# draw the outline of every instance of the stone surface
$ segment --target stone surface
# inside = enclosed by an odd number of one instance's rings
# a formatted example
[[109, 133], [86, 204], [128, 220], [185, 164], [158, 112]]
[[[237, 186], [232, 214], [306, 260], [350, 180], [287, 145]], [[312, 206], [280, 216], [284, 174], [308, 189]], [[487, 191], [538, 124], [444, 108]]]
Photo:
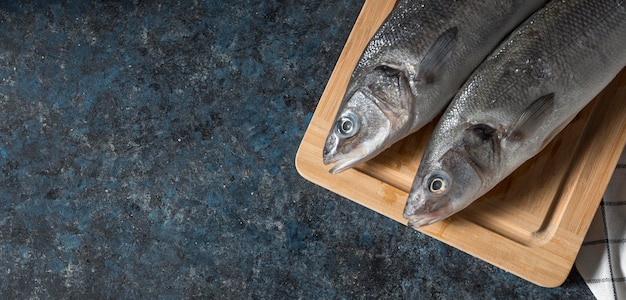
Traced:
[[140, 1], [0, 1], [0, 254], [0, 294], [8, 298], [259, 298], [442, 298], [591, 298], [591, 294], [575, 269], [562, 287], [551, 289], [538, 287], [305, 181], [295, 172], [294, 157], [303, 134], [363, 2], [354, 0], [312, 1]]

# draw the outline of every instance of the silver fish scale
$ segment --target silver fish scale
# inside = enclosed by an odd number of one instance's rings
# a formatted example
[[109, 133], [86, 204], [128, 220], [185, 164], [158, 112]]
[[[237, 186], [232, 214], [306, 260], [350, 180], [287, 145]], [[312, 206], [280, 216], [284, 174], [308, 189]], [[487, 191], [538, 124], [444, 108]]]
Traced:
[[[460, 31], [456, 45], [457, 49], [449, 55], [441, 73], [464, 73], [466, 68], [470, 70], [481, 60], [481, 56], [477, 56], [468, 54], [479, 48], [484, 48], [483, 44], [490, 40], [489, 35], [499, 36], [493, 32], [494, 28], [507, 28], [509, 20], [519, 18], [520, 11], [541, 5], [544, 1], [533, 0], [529, 1], [510, 0], [506, 1], [495, 0], [487, 1], [460, 1], [456, 0], [434, 1], [423, 0], [419, 1], [402, 0], [379, 29], [366, 48], [351, 76], [356, 77], [377, 65], [391, 61], [400, 61], [407, 65], [420, 65], [423, 55], [431, 45], [423, 41], [434, 41], [445, 29], [458, 26]], [[454, 86], [455, 76], [447, 76], [433, 86], [425, 89], [431, 89], [443, 99], [452, 97], [456, 89]], [[349, 95], [353, 90], [362, 86], [360, 80], [354, 80], [345, 95]], [[431, 104], [424, 100], [426, 108], [431, 107], [436, 111], [435, 107], [442, 106], [435, 101]], [[423, 94], [426, 92], [417, 90], [415, 94]], [[426, 123], [422, 118], [415, 122]], [[489, 18], [493, 21], [484, 21]]]
[[[505, 43], [485, 63], [480, 66], [455, 99], [444, 116], [438, 132], [453, 132], [460, 123], [470, 124], [483, 123], [492, 125], [503, 124], [505, 129], [513, 126], [521, 114], [531, 102], [544, 94], [555, 92], [558, 113], [564, 116], [554, 118], [554, 124], [570, 118], [571, 112], [578, 112], [598, 91], [599, 87], [605, 86], [625, 64], [626, 42], [626, 17], [624, 10], [623, 1], [558, 1], [549, 5], [530, 20]], [[453, 137], [445, 134], [444, 140]], [[549, 132], [542, 137], [548, 136]]]
[[[414, 1], [406, 0], [400, 2], [375, 34], [362, 55], [353, 75], [358, 73], [357, 70], [364, 68], [372, 63], [372, 59], [386, 48], [390, 49], [394, 49], [399, 52], [418, 53], [429, 46], [418, 43], [423, 40], [434, 40], [441, 30], [442, 26], [450, 27], [450, 16], [452, 12], [449, 8], [457, 1], [442, 1], [446, 5], [433, 5], [428, 2], [432, 1]], [[434, 23], [433, 20], [440, 20], [440, 23]], [[416, 38], [419, 34], [421, 38]]]
[[[405, 214], [412, 226], [417, 227], [437, 221], [462, 209], [491, 189], [523, 163], [535, 155], [626, 66], [626, 12], [624, 1], [606, 0], [554, 0], [527, 20], [474, 72], [455, 97], [437, 125], [424, 155], [408, 199]], [[446, 193], [439, 192], [435, 195], [427, 189], [432, 178], [449, 178]]]
[[[326, 140], [323, 152], [324, 164], [335, 163], [330, 172], [339, 172], [374, 157], [396, 142], [419, 129], [440, 114], [469, 75], [511, 30], [546, 2], [546, 0], [496, 0], [474, 1], [467, 0], [419, 1], [401, 0], [368, 44], [352, 74], [351, 79]], [[349, 132], [339, 128], [338, 124], [348, 124]]]
[[[496, 0], [482, 1], [461, 1], [455, 0], [433, 1], [423, 0], [419, 1], [401, 0], [376, 33], [368, 45], [359, 61], [358, 65], [353, 74], [358, 74], [360, 69], [370, 65], [380, 63], [375, 58], [378, 54], [385, 53], [384, 49], [390, 49], [403, 55], [397, 59], [410, 63], [419, 63], [425, 50], [431, 45], [422, 41], [434, 41], [443, 29], [450, 28], [458, 25], [460, 30], [472, 30], [477, 33], [473, 35], [466, 35], [460, 34], [459, 46], [463, 47], [465, 51], [456, 51], [457, 55], [449, 58], [455, 60], [459, 64], [471, 64], [465, 61], [468, 57], [466, 51], [480, 47], [485, 38], [479, 35], [486, 33], [480, 28], [492, 28], [503, 27], [507, 21], [505, 18], [495, 18], [495, 16], [507, 16], [511, 17], [517, 13], [519, 7], [537, 6], [540, 4], [527, 4], [532, 2], [541, 3], [546, 1], [522, 1], [516, 0], [500, 1]], [[471, 29], [466, 28], [469, 23], [473, 28]], [[490, 22], [486, 22], [485, 19], [494, 19]]]

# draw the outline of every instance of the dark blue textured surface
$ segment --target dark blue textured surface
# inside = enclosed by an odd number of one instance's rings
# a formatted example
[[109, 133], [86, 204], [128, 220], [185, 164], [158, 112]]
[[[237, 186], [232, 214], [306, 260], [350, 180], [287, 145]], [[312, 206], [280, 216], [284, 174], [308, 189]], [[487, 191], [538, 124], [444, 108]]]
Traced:
[[542, 289], [305, 181], [297, 174], [293, 162], [300, 140], [363, 2], [359, 0], [308, 1], [228, 1], [208, 0], [158, 4], [151, 1], [0, 1], [0, 258], [0, 294], [5, 298], [81, 298], [181, 298], [218, 296], [228, 298], [469, 298], [591, 298], [591, 294], [575, 270], [561, 288]]

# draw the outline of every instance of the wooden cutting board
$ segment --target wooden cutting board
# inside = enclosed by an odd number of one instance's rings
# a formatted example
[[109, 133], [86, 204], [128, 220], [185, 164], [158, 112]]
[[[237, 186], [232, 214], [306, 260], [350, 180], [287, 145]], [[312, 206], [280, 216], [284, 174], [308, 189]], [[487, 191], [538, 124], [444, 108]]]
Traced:
[[[538, 155], [526, 163], [489, 193], [452, 217], [418, 230], [424, 233], [540, 286], [553, 287], [560, 285], [568, 275], [626, 141], [626, 68], [590, 105], [579, 114], [559, 136]], [[370, 161], [336, 175], [328, 173], [330, 167], [322, 164], [322, 151], [327, 133], [332, 125], [352, 71], [368, 41], [394, 6], [396, 1], [366, 0], [304, 136], [296, 157], [296, 167], [304, 178], [399, 222], [407, 224], [402, 215], [408, 193], [425, 147], [434, 127], [435, 122], [401, 141]]]

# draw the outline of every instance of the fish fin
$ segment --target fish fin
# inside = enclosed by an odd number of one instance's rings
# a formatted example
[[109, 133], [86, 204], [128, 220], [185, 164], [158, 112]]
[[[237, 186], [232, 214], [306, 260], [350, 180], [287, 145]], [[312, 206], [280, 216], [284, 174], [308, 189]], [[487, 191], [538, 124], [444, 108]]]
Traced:
[[554, 93], [549, 93], [538, 98], [529, 105], [519, 118], [511, 129], [507, 137], [508, 140], [515, 141], [521, 140], [530, 135], [541, 126], [543, 118], [552, 113], [554, 105]]
[[436, 70], [442, 63], [454, 47], [456, 43], [457, 39], [458, 28], [455, 26], [442, 33], [435, 41], [426, 53], [421, 62], [417, 74], [416, 81], [422, 83], [429, 84], [434, 81], [434, 74]]

